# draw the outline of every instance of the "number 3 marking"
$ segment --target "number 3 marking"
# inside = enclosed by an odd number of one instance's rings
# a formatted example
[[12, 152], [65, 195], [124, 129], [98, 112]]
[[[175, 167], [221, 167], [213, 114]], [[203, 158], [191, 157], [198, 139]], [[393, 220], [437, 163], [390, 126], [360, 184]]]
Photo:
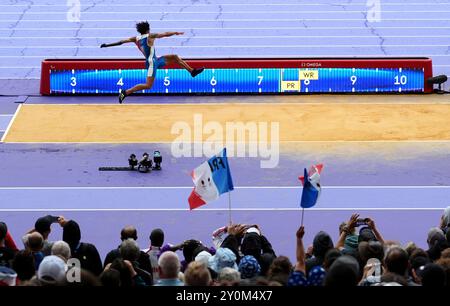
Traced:
[[76, 78], [75, 77], [71, 77], [71, 81], [70, 85], [73, 87], [77, 85], [76, 80]]

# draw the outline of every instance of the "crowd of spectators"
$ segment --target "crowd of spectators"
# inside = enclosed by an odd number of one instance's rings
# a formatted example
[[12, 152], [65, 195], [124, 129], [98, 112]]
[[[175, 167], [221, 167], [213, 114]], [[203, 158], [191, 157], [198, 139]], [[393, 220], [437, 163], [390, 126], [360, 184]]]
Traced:
[[[44, 216], [37, 220], [33, 229], [20, 238], [24, 248], [19, 249], [4, 222], [0, 222], [0, 286], [97, 286], [120, 287], [172, 286], [363, 286], [420, 286], [441, 287], [450, 286], [450, 206], [444, 210], [439, 227], [433, 227], [428, 231], [427, 249], [422, 249], [412, 242], [402, 245], [396, 241], [388, 240], [380, 233], [374, 221], [370, 218], [361, 219], [358, 214], [354, 214], [339, 226], [339, 237], [334, 241], [328, 233], [321, 231], [315, 234], [312, 246], [304, 247], [303, 238], [308, 232], [302, 225], [295, 234], [296, 244], [296, 262], [292, 263], [288, 257], [276, 254], [271, 244], [258, 225], [235, 224], [221, 228], [213, 232], [213, 246], [207, 246], [197, 240], [191, 239], [176, 245], [166, 244], [163, 229], [154, 229], [149, 236], [149, 248], [141, 249], [137, 243], [138, 233], [134, 226], [126, 226], [120, 233], [121, 243], [107, 254], [103, 262], [95, 245], [81, 241], [81, 229], [75, 220], [67, 220], [63, 217]], [[51, 227], [54, 222], [62, 227], [62, 240], [52, 241]]]

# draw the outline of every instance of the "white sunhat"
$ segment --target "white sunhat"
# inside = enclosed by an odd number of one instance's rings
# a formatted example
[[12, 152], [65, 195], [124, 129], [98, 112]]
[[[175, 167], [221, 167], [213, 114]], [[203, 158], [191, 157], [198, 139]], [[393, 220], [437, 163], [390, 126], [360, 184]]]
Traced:
[[44, 258], [39, 266], [38, 273], [38, 279], [41, 280], [53, 282], [61, 282], [65, 279], [66, 273], [66, 267], [64, 262], [61, 258], [57, 256], [52, 255]]
[[208, 262], [210, 257], [212, 257], [212, 256], [209, 252], [205, 251], [203, 251], [199, 253], [198, 254], [195, 258], [195, 261], [200, 262], [208, 266]]

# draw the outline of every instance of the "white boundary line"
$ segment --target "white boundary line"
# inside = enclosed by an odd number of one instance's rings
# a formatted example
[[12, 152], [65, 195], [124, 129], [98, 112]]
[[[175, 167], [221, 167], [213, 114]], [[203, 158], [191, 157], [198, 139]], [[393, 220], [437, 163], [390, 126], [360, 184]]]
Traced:
[[[183, 22], [207, 22], [211, 23], [216, 22], [281, 22], [324, 21], [344, 22], [349, 21], [367, 21], [367, 18], [300, 18], [278, 19], [256, 18], [254, 19], [181, 19], [159, 20], [153, 20], [152, 23]], [[450, 21], [450, 18], [383, 18], [382, 21]], [[92, 19], [88, 20], [83, 20], [83, 23], [90, 22], [136, 22], [136, 19]], [[67, 19], [54, 19], [56, 20], [48, 19], [43, 20], [35, 19], [29, 19], [23, 20], [23, 19], [19, 22], [63, 22], [68, 23]], [[1, 23], [5, 23], [12, 22], [14, 23], [18, 21], [14, 19], [12, 20], [0, 20]]]
[[[278, 29], [291, 30], [302, 30], [327, 29], [363, 29], [367, 30], [367, 27], [355, 26], [338, 26], [334, 27], [324, 26], [316, 26], [306, 27], [302, 26], [292, 27], [228, 27], [224, 28], [212, 27], [176, 27], [177, 29], [212, 30], [273, 30]], [[374, 29], [445, 29], [450, 28], [449, 26], [378, 26]], [[62, 27], [57, 29], [45, 27], [41, 27], [25, 28], [27, 27], [13, 29], [8, 27], [6, 28], [0, 28], [0, 30], [16, 31], [23, 30], [21, 31], [42, 30], [46, 30], [44, 31], [53, 30], [57, 31], [64, 30], [79, 30], [79, 27]], [[104, 27], [100, 28], [92, 27], [83, 27], [82, 30], [122, 30], [128, 32], [131, 30], [129, 28], [119, 27]], [[174, 29], [174, 27], [155, 26], [151, 28], [154, 30], [163, 30]]]
[[[248, 3], [245, 5], [252, 6], [290, 6], [288, 7], [297, 6], [363, 6], [367, 6], [367, 2], [351, 3], [295, 3], [290, 2], [286, 3]], [[149, 5], [141, 4], [98, 4], [94, 7], [140, 7], [138, 8], [147, 7], [166, 7], [170, 6], [177, 7], [182, 7], [187, 6], [191, 7], [214, 6], [220, 6], [216, 3], [210, 4], [194, 4], [187, 2], [177, 4], [170, 4], [158, 3]], [[27, 4], [2, 4], [0, 6], [15, 7], [67, 7], [66, 3], [63, 5], [53, 4], [35, 4], [31, 5]], [[429, 2], [425, 2], [421, 3], [395, 2], [397, 3], [387, 3], [382, 6], [428, 6], [431, 4]], [[242, 6], [242, 3], [225, 3], [219, 5], [222, 6]], [[432, 2], [433, 6], [438, 5], [450, 5], [450, 3], [433, 3]], [[88, 8], [93, 7], [85, 4], [80, 7], [83, 8]]]
[[[28, 186], [21, 187], [18, 186], [14, 187], [0, 187], [0, 190], [137, 190], [167, 189], [171, 190], [180, 189], [192, 189], [194, 186], [100, 186], [96, 187], [90, 186], [72, 186], [50, 187], [40, 186], [34, 187]], [[450, 189], [450, 186], [445, 185], [434, 185], [424, 186], [426, 185], [416, 186], [413, 185], [409, 186], [402, 185], [396, 186], [377, 186], [369, 185], [367, 186], [323, 186], [322, 189]], [[300, 186], [235, 186], [234, 189], [299, 189], [302, 187]]]
[[3, 143], [11, 127], [19, 112], [22, 106], [22, 104], [19, 104], [19, 105], [11, 119], [1, 139], [0, 138], [0, 143]]
[[[167, 46], [162, 45], [157, 48], [160, 48], [227, 48], [280, 48], [280, 45], [175, 45], [171, 45]], [[380, 44], [355, 45], [349, 44], [343, 45], [311, 45], [303, 44], [301, 45], [283, 45], [283, 48], [350, 48], [355, 48], [380, 47]], [[91, 46], [60, 46], [56, 45], [48, 46], [38, 46], [30, 45], [29, 48], [36, 49], [99, 49], [99, 45]], [[390, 45], [384, 44], [383, 47], [396, 48], [400, 48], [411, 47], [415, 48], [420, 47], [448, 47], [448, 44], [438, 45], [437, 44], [427, 45], [422, 44], [416, 45]], [[24, 46], [6, 46], [4, 47], [0, 47], [0, 49], [24, 49]], [[116, 49], [130, 49], [135, 47], [130, 45], [128, 46], [121, 46]]]
[[[275, 10], [268, 10], [228, 11], [188, 11], [149, 11], [145, 13], [148, 15], [156, 15], [179, 14], [209, 14], [216, 15], [220, 13], [221, 15], [226, 14], [309, 14], [344, 14], [367, 13], [367, 9], [365, 10], [317, 10], [311, 11], [295, 10], [291, 11]], [[82, 15], [93, 14], [97, 15], [114, 14], [119, 14], [126, 15], [137, 14], [142, 15], [142, 11], [130, 11], [126, 12], [120, 11], [90, 11], [86, 12], [81, 12]], [[436, 11], [407, 11], [383, 10], [383, 14], [398, 13], [450, 13], [450, 11], [441, 10], [443, 11], [434, 10]], [[46, 12], [39, 11], [41, 12], [26, 12], [26, 15], [65, 15], [68, 13], [64, 11]], [[0, 12], [0, 15], [22, 15], [23, 11], [16, 11], [14, 12]]]
[[[288, 31], [297, 30], [302, 30], [306, 31], [315, 30], [322, 30], [327, 29], [331, 30], [354, 29], [363, 29], [367, 30], [367, 27], [346, 26], [326, 27], [227, 27], [225, 28], [211, 27], [158, 27], [154, 26], [156, 27], [151, 27], [155, 30], [172, 30], [176, 29], [195, 30], [217, 30], [215, 31], [224, 30], [290, 30]], [[52, 30], [56, 31], [67, 30], [72, 30], [76, 31], [80, 29], [79, 27], [62, 27], [57, 29], [44, 27], [42, 28], [18, 28], [14, 29], [10, 28], [4, 28], [0, 27], [0, 30], [7, 31], [47, 31]], [[416, 26], [378, 26], [373, 29], [446, 29], [450, 28], [445, 26], [440, 27], [436, 26], [424, 26], [420, 27]], [[93, 30], [102, 31], [109, 30], [120, 30], [129, 32], [130, 30], [128, 28], [120, 27], [104, 27], [100, 28], [90, 27], [83, 27], [82, 30]]]
[[[378, 38], [377, 36], [371, 35], [322, 35], [318, 36], [296, 35], [262, 35], [236, 36], [220, 35], [214, 36], [196, 35], [194, 36], [188, 36], [180, 37], [176, 36], [170, 39], [174, 39], [185, 40], [186, 38], [195, 39], [243, 39], [252, 38], [256, 39], [263, 38], [278, 38], [282, 39], [301, 38], [312, 38], [316, 39], [321, 38]], [[10, 40], [15, 39], [67, 39], [71, 40], [80, 39], [123, 39], [123, 36], [85, 36], [69, 37], [65, 36], [61, 37], [47, 36], [20, 36], [18, 37], [0, 37], [0, 39]], [[450, 35], [383, 35], [383, 38], [450, 38]]]
[[0, 114], [0, 117], [12, 117], [15, 115], [13, 114]]
[[[79, 208], [52, 208], [24, 209], [7, 209], [0, 209], [0, 212], [31, 212], [54, 211], [75, 211], [86, 212], [109, 211], [179, 211], [191, 211], [187, 208], [85, 208], [87, 209]], [[308, 211], [443, 211], [446, 207], [436, 208], [438, 207], [426, 208], [378, 208], [370, 207], [368, 208], [309, 208]], [[300, 211], [302, 208], [233, 208], [232, 211]], [[228, 211], [228, 208], [201, 208], [196, 210], [196, 212], [223, 211]]]

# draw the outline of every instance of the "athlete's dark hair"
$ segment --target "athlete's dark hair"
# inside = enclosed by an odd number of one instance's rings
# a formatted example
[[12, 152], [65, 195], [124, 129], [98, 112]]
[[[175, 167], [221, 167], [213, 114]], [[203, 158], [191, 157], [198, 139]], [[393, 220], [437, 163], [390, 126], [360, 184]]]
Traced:
[[150, 29], [150, 25], [149, 25], [148, 21], [143, 21], [136, 24], [136, 29], [139, 33], [143, 35], [144, 34], [148, 33]]

